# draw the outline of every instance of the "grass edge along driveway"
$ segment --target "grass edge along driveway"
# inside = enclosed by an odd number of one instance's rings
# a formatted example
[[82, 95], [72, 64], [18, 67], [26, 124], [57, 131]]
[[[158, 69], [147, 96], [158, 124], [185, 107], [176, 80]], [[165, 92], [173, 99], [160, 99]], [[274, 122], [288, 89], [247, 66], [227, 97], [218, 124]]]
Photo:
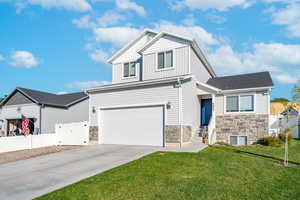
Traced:
[[[283, 156], [283, 149], [279, 147], [276, 148], [272, 147], [252, 146], [248, 147], [234, 147], [214, 146], [197, 153], [173, 153], [157, 152], [132, 162], [105, 172], [45, 195], [35, 200], [76, 200], [139, 199], [206, 199], [211, 200], [226, 199], [251, 199], [255, 200], [260, 199], [300, 199], [300, 166], [288, 167], [284, 167], [275, 165]], [[292, 141], [290, 148], [290, 158], [295, 163], [300, 163], [300, 141]]]

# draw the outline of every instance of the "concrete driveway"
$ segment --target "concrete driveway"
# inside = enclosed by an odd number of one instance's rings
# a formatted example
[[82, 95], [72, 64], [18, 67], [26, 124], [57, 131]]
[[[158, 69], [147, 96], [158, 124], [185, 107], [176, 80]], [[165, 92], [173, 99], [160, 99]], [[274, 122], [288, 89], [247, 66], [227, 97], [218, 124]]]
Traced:
[[25, 160], [0, 165], [0, 199], [11, 200], [29, 200], [60, 188], [83, 179], [97, 174], [110, 169], [126, 163], [135, 160], [160, 149], [160, 148], [140, 146], [108, 145], [95, 145], [93, 146], [89, 146], [78, 149], [47, 155]]

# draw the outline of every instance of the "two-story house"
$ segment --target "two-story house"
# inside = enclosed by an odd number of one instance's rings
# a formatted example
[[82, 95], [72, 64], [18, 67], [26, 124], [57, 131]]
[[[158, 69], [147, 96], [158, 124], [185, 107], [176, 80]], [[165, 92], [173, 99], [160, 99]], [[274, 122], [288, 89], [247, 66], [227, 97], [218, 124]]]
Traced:
[[192, 39], [165, 32], [158, 33], [151, 30], [144, 30], [140, 35], [111, 57], [108, 61], [112, 66], [112, 84], [93, 88], [85, 90], [90, 95], [89, 116], [91, 137], [98, 140], [102, 144], [152, 145], [157, 146], [165, 146], [172, 143], [182, 144], [190, 142], [192, 138], [200, 133], [207, 138], [210, 144], [220, 141], [236, 145], [241, 145], [254, 143], [260, 138], [269, 134], [269, 113], [270, 89], [274, 86], [269, 72], [264, 72], [231, 76], [218, 77], [195, 41]]

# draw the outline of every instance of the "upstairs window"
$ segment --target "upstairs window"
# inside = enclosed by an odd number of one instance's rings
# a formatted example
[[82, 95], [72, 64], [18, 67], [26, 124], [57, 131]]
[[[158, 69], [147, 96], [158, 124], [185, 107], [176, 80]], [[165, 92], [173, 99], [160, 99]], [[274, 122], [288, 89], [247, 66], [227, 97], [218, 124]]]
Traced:
[[136, 75], [136, 66], [134, 62], [127, 62], [129, 63], [124, 63], [123, 70], [123, 77], [126, 78], [131, 77], [135, 77]]
[[226, 96], [226, 112], [230, 113], [235, 112], [254, 112], [254, 94], [245, 94], [241, 95], [234, 95]]
[[158, 69], [172, 68], [173, 66], [173, 51], [171, 50], [169, 51], [167, 51], [158, 53], [157, 57], [159, 58], [157, 60], [158, 64]]

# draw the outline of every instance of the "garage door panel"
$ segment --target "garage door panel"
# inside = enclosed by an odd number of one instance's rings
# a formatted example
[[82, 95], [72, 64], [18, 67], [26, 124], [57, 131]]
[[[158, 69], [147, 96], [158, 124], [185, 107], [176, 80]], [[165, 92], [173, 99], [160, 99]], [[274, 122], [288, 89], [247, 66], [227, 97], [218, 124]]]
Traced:
[[163, 146], [163, 129], [164, 125], [163, 106], [153, 106], [151, 107], [125, 108], [102, 110], [100, 118], [100, 143], [105, 144], [116, 144], [139, 145], [144, 145]]

